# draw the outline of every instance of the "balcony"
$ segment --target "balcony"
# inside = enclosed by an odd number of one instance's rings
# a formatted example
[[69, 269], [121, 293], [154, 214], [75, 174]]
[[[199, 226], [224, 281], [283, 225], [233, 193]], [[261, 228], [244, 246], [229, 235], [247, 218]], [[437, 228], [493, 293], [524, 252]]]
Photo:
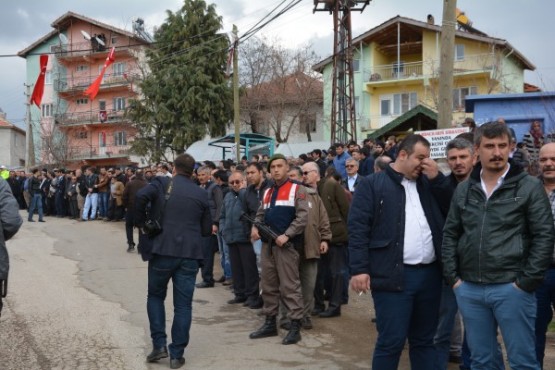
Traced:
[[[60, 63], [69, 63], [75, 61], [82, 61], [84, 57], [94, 59], [105, 59], [110, 48], [109, 47], [98, 44], [94, 38], [92, 40], [83, 42], [52, 46], [52, 50]], [[130, 50], [133, 48], [129, 46], [117, 46], [115, 53], [116, 60], [122, 57], [131, 55]]]
[[[396, 63], [385, 65], [374, 66], [373, 68], [364, 70], [364, 76], [368, 78], [366, 83], [367, 87], [375, 87], [387, 85], [398, 82], [402, 82], [403, 84], [420, 83], [423, 79], [436, 78], [439, 76], [439, 68], [440, 64], [439, 60], [429, 60], [425, 61], [406, 63]], [[486, 74], [492, 76], [496, 69], [497, 61], [492, 53], [469, 56], [465, 57], [464, 60], [454, 61], [454, 76], [459, 76], [473, 74]]]
[[124, 117], [125, 111], [121, 110], [115, 111], [106, 110], [108, 111], [96, 111], [78, 112], [59, 114], [54, 115], [54, 121], [57, 125], [65, 127], [69, 126], [92, 125], [102, 125], [127, 124], [131, 122]]
[[68, 148], [68, 158], [71, 158], [73, 160], [91, 160], [98, 159], [121, 158], [127, 158], [129, 155], [130, 145], [123, 145], [119, 146], [113, 145], [111, 146], [105, 146], [101, 147], [97, 146], [87, 146], [85, 147], [81, 146], [77, 147], [77, 146]]
[[[135, 91], [132, 82], [138, 79], [138, 74], [132, 73], [116, 73], [114, 74], [105, 74], [100, 85], [100, 91], [129, 91], [135, 93]], [[54, 80], [53, 86], [54, 90], [60, 94], [74, 94], [81, 93], [89, 87], [95, 80], [99, 76], [79, 76], [81, 77], [60, 78]]]

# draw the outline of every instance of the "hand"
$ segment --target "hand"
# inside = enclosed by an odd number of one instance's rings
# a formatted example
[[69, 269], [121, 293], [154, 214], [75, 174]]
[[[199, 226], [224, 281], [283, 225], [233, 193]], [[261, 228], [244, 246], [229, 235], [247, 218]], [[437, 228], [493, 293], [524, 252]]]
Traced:
[[422, 160], [421, 165], [422, 169], [422, 173], [426, 175], [430, 180], [434, 179], [438, 175], [439, 171], [437, 163], [434, 160], [430, 158], [426, 158]]
[[351, 289], [358, 293], [367, 293], [370, 289], [370, 276], [367, 274], [359, 274], [351, 277], [350, 283]]
[[455, 289], [459, 287], [462, 283], [463, 282], [462, 279], [458, 279], [454, 285], [453, 284], [453, 289]]
[[258, 230], [254, 225], [251, 230], [251, 240], [255, 241], [260, 239], [260, 236]]
[[212, 225], [212, 232], [213, 236], [215, 234], [217, 234], [218, 230], [218, 226], [214, 225]]
[[289, 237], [283, 234], [279, 236], [278, 236], [275, 241], [276, 245], [280, 246], [278, 247], [282, 247], [289, 241]]
[[320, 246], [320, 253], [323, 254], [327, 253], [328, 249], [329, 249], [327, 241], [321, 241]]

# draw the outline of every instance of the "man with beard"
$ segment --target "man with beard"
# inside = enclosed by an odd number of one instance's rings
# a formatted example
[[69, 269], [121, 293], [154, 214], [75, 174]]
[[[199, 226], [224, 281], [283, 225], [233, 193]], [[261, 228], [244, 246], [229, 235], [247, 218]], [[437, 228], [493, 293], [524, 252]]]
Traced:
[[349, 257], [351, 272], [351, 286], [355, 292], [367, 292], [371, 290], [375, 308], [378, 337], [373, 355], [372, 368], [383, 370], [397, 369], [401, 353], [408, 337], [411, 366], [412, 370], [429, 370], [433, 368], [435, 357], [433, 338], [437, 327], [438, 313], [441, 295], [441, 274], [440, 265], [442, 230], [444, 220], [439, 207], [431, 194], [429, 180], [422, 173], [422, 163], [429, 157], [430, 144], [423, 136], [414, 134], [406, 137], [399, 146], [397, 160], [384, 171], [366, 178], [359, 184], [353, 198], [348, 220], [349, 242]]

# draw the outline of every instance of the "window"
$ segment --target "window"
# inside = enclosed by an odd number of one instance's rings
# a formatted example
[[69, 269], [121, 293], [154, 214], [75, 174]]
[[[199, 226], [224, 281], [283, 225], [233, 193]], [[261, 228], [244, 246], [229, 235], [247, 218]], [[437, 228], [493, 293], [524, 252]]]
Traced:
[[106, 147], [106, 132], [99, 132], [99, 140], [98, 138], [99, 143], [99, 147]]
[[111, 44], [113, 45], [117, 44], [118, 38], [117, 36], [113, 36], [111, 39]]
[[400, 77], [404, 76], [404, 64], [406, 64], [402, 61], [397, 62], [393, 63], [393, 77]]
[[42, 113], [42, 117], [52, 117], [54, 113], [53, 110], [53, 104], [42, 104], [41, 109]]
[[352, 108], [354, 111], [356, 116], [358, 117], [359, 111], [360, 98], [357, 96], [355, 96], [353, 100], [353, 104]]
[[116, 76], [122, 76], [125, 72], [125, 63], [114, 63], [113, 66], [113, 75]]
[[88, 71], [88, 65], [79, 65], [77, 66], [76, 67], [76, 71], [79, 72], [83, 72]]
[[52, 84], [52, 77], [53, 79], [52, 72], [50, 71], [46, 71], [45, 76], [45, 84]]
[[465, 99], [467, 95], [473, 95], [477, 94], [477, 87], [475, 86], [470, 86], [472, 87], [468, 87], [458, 88], [453, 90], [453, 110], [456, 111], [465, 110]]
[[77, 99], [76, 102], [77, 105], [84, 105], [88, 104], [88, 98], [79, 98], [81, 99]]
[[83, 130], [81, 131], [76, 131], [74, 136], [78, 139], [86, 139], [88, 136], [87, 131]]
[[464, 44], [456, 44], [455, 47], [455, 61], [460, 61], [464, 60], [465, 47]]
[[358, 59], [353, 59], [352, 64], [353, 68], [353, 72], [358, 72], [360, 69], [360, 60]]
[[125, 110], [125, 98], [121, 97], [116, 97], [118, 98], [114, 98], [113, 103], [113, 109], [114, 111], [118, 111]]
[[383, 116], [387, 116], [391, 115], [391, 98], [389, 97], [382, 97], [380, 100], [380, 114]]
[[395, 94], [393, 96], [393, 115], [399, 115], [404, 113], [415, 107], [417, 104], [417, 95], [415, 91], [411, 93]]
[[99, 110], [101, 111], [105, 111], [106, 109], [106, 101], [102, 100], [99, 100]]
[[405, 113], [416, 106], [418, 102], [417, 99], [417, 92], [410, 92], [412, 93], [407, 93], [388, 95], [380, 97], [380, 113], [382, 116], [397, 115], [395, 116]]
[[299, 119], [300, 125], [300, 130], [298, 130], [302, 133], [312, 132], [316, 132], [316, 115], [313, 113], [307, 113], [305, 114], [301, 114]]
[[114, 143], [116, 146], [120, 146], [127, 145], [126, 138], [126, 133], [125, 131], [121, 131], [119, 132], [115, 132], [114, 135]]

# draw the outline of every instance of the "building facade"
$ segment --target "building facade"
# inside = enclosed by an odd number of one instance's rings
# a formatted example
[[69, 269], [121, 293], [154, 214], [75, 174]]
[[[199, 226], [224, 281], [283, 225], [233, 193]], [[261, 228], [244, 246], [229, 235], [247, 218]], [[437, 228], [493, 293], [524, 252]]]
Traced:
[[[71, 168], [87, 166], [116, 166], [133, 165], [139, 163], [140, 159], [129, 152], [130, 144], [136, 132], [132, 124], [125, 116], [125, 109], [130, 98], [136, 98], [139, 93], [137, 86], [140, 75], [140, 64], [144, 62], [144, 49], [150, 42], [139, 34], [126, 31], [69, 11], [51, 24], [54, 30], [17, 54], [27, 60], [27, 83], [32, 86], [39, 73], [39, 54], [49, 54], [44, 93], [40, 109], [35, 106], [31, 107], [31, 119], [37, 156], [40, 162], [61, 165]], [[105, 72], [99, 91], [94, 100], [85, 95], [85, 91], [98, 76], [112, 47], [115, 47], [114, 61]]]
[[5, 113], [0, 108], [0, 165], [3, 165], [9, 168], [21, 168], [25, 167], [25, 160], [26, 134], [24, 130], [16, 126], [8, 121]]
[[[353, 39], [354, 102], [357, 120], [357, 138], [363, 138], [419, 105], [425, 106], [437, 111], [439, 83], [438, 85], [441, 39], [441, 26], [408, 18], [397, 16]], [[462, 121], [465, 116], [465, 96], [478, 94], [522, 93], [524, 86], [524, 70], [535, 70], [534, 65], [512, 46], [507, 41], [466, 31], [458, 30], [455, 37], [454, 85], [453, 96], [453, 116], [455, 121]], [[327, 129], [324, 137], [329, 138], [333, 66], [331, 56], [314, 66], [314, 70], [322, 73], [324, 82], [324, 125]]]

